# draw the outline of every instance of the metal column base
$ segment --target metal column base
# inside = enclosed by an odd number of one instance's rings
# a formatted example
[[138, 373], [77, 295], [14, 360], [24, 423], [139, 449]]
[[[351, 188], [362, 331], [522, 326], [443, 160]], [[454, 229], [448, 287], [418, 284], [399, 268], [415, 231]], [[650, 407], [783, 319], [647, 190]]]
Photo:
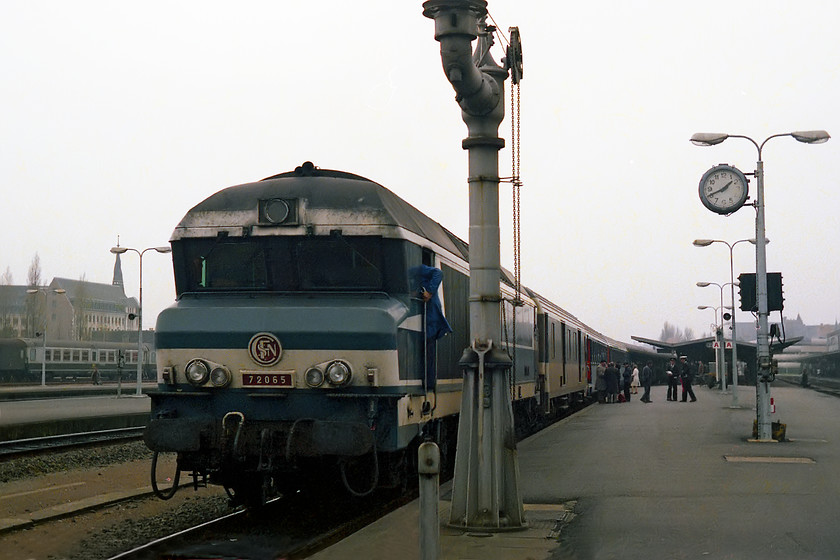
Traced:
[[474, 345], [464, 351], [460, 363], [464, 370], [464, 381], [449, 523], [450, 527], [479, 532], [495, 532], [527, 529], [519, 486], [519, 476], [514, 423], [506, 372], [511, 368], [511, 360], [506, 353], [493, 347], [492, 340], [483, 346]]

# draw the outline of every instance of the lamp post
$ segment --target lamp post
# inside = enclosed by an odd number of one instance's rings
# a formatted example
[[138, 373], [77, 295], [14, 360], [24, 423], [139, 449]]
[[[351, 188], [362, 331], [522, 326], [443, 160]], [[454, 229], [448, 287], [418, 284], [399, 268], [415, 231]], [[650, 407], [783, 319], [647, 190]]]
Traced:
[[41, 386], [45, 386], [46, 382], [46, 356], [47, 334], [47, 297], [50, 292], [57, 294], [62, 294], [66, 293], [66, 290], [60, 288], [48, 290], [43, 288], [39, 288], [35, 289], [28, 289], [26, 294], [33, 295], [39, 293], [39, 292], [44, 294], [45, 309], [44, 326], [42, 335], [43, 353], [41, 361], [42, 365], [41, 372]]
[[[725, 368], [724, 353], [722, 348], [723, 340], [722, 328], [723, 320], [723, 312], [725, 308], [723, 305], [719, 306], [710, 306], [702, 305], [697, 307], [699, 310], [710, 309], [714, 310], [715, 314], [715, 321], [714, 325], [715, 329], [715, 339], [719, 345], [715, 353], [715, 362], [716, 376], [719, 380], [725, 377]], [[718, 320], [718, 313], [720, 310], [720, 320]]]
[[[720, 305], [721, 313], [719, 325], [722, 333], [723, 329], [724, 317], [723, 288], [728, 285], [732, 286], [732, 283], [726, 283], [722, 285], [714, 282], [698, 282], [695, 284], [699, 287], [717, 286], [720, 291]], [[726, 391], [726, 372], [725, 353], [723, 350], [721, 354], [723, 358], [722, 362], [723, 366], [722, 368], [721, 387], [722, 392]], [[733, 310], [733, 318], [734, 316], [734, 299], [730, 308]], [[725, 342], [725, 337], [723, 337], [723, 338]]]
[[142, 259], [145, 252], [153, 250], [159, 253], [171, 253], [171, 248], [167, 246], [159, 247], [151, 247], [140, 250], [132, 248], [122, 247], [117, 246], [110, 249], [110, 252], [114, 254], [123, 254], [129, 251], [137, 253], [139, 257], [139, 294], [137, 320], [138, 320], [138, 345], [137, 368], [137, 373], [136, 396], [142, 396], [142, 358], [143, 354], [142, 349]]
[[729, 138], [742, 138], [750, 141], [757, 148], [758, 156], [755, 174], [757, 185], [755, 206], [756, 210], [756, 293], [758, 309], [759, 328], [757, 338], [757, 362], [758, 372], [756, 388], [756, 414], [757, 436], [759, 441], [772, 441], [772, 430], [770, 416], [770, 397], [769, 384], [772, 380], [768, 316], [765, 222], [764, 182], [762, 151], [765, 144], [772, 138], [790, 136], [800, 142], [808, 144], [817, 144], [826, 142], [831, 136], [824, 130], [812, 130], [777, 134], [769, 136], [759, 144], [749, 136], [720, 133], [698, 133], [693, 135], [690, 140], [694, 145], [709, 146], [718, 144]]
[[[734, 297], [734, 270], [733, 249], [737, 244], [745, 242], [756, 244], [756, 238], [738, 240], [731, 244], [723, 240], [709, 239], [698, 239], [693, 241], [693, 245], [699, 247], [707, 247], [714, 243], [723, 243], [729, 248], [730, 258], [730, 282], [731, 286], [732, 320], [731, 325], [732, 333], [732, 359], [731, 361], [733, 365], [732, 400], [731, 408], [739, 408], [738, 395], [738, 372], [736, 323]], [[765, 245], [770, 241], [765, 239]]]

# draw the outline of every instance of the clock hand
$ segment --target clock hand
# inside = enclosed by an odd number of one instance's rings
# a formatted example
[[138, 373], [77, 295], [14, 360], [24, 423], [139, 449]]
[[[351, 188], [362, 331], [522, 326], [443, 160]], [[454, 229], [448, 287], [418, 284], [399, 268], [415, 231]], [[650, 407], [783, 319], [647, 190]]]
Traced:
[[709, 196], [711, 196], [719, 193], [727, 189], [731, 185], [733, 181], [729, 181], [728, 183], [721, 188], [713, 192], [709, 193]]

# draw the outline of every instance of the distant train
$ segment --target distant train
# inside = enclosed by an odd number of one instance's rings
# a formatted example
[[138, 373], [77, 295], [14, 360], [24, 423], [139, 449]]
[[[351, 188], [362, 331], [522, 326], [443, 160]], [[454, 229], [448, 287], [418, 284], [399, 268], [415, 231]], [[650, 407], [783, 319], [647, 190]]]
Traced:
[[[177, 452], [179, 472], [223, 486], [234, 500], [259, 504], [275, 493], [337, 482], [358, 496], [379, 487], [396, 486], [415, 474], [416, 447], [423, 437], [434, 437], [445, 460], [453, 458], [462, 385], [459, 357], [469, 344], [469, 268], [467, 244], [381, 185], [354, 174], [317, 168], [308, 162], [293, 171], [222, 190], [191, 209], [176, 227], [171, 239], [177, 301], [158, 316], [156, 331], [158, 389], [151, 393], [152, 417], [144, 438], [154, 452], [153, 485], [158, 452]], [[500, 279], [503, 302], [499, 343], [514, 359], [509, 381], [518, 433], [536, 429], [556, 419], [562, 411], [590, 399], [594, 366], [601, 360], [628, 361], [628, 347], [597, 332], [554, 303], [524, 287], [520, 305], [513, 305], [516, 294], [509, 273]], [[443, 279], [439, 294], [453, 332], [436, 343], [436, 381], [429, 378], [425, 355], [424, 308], [411, 272], [422, 263], [442, 270]], [[175, 488], [157, 493], [167, 499]]]
[[[43, 369], [47, 382], [91, 380], [94, 363], [103, 381], [116, 381], [121, 371], [123, 379], [136, 379], [138, 347], [137, 343], [99, 342], [85, 341], [48, 341], [45, 349], [42, 339], [26, 338], [0, 339], [0, 382], [34, 383], [40, 382], [42, 375], [42, 365], [47, 358]], [[155, 379], [155, 361], [154, 348], [146, 345], [143, 352], [143, 378], [149, 380]]]

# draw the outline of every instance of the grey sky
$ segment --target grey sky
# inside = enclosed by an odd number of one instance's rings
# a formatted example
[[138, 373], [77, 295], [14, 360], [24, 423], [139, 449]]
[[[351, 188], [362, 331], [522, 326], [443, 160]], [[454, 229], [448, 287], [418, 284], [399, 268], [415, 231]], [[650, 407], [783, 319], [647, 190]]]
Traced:
[[[219, 189], [289, 170], [309, 159], [319, 167], [349, 170], [381, 183], [467, 240], [467, 156], [460, 144], [467, 131], [442, 70], [432, 21], [422, 17], [422, 1], [373, 0], [306, 2], [74, 2], [13, 0], [4, 4], [0, 21], [0, 66], [3, 70], [0, 170], [3, 191], [0, 273], [10, 267], [16, 283], [24, 283], [33, 254], [39, 252], [45, 281], [56, 276], [110, 283], [117, 234], [124, 246], [142, 248], [165, 244], [185, 211]], [[664, 321], [706, 333], [713, 314], [695, 307], [720, 304], [718, 288], [696, 288], [695, 281], [729, 282], [728, 250], [722, 245], [695, 249], [690, 241], [702, 237], [733, 241], [755, 236], [754, 210], [748, 206], [728, 218], [712, 214], [701, 205], [696, 191], [701, 176], [711, 165], [726, 162], [752, 173], [758, 154], [748, 141], [736, 139], [705, 149], [688, 143], [693, 132], [727, 132], [756, 138], [797, 130], [824, 129], [838, 137], [820, 146], [808, 146], [787, 138], [772, 139], [764, 150], [769, 270], [784, 273], [786, 315], [814, 323], [833, 323], [840, 315], [837, 236], [840, 205], [840, 51], [835, 40], [840, 4], [834, 1], [580, 2], [490, 0], [489, 9], [502, 31], [519, 25], [523, 43], [525, 76], [521, 87], [522, 281], [606, 334], [625, 341], [632, 335], [657, 337]], [[174, 299], [170, 256], [150, 252], [143, 258], [145, 325]], [[511, 267], [510, 186], [502, 186], [503, 265]], [[137, 296], [138, 258], [130, 253], [122, 257], [127, 294]], [[755, 270], [753, 246], [743, 243], [735, 249], [735, 273]], [[500, 153], [502, 176], [510, 175], [510, 149]], [[500, 128], [509, 145], [509, 121]]]

